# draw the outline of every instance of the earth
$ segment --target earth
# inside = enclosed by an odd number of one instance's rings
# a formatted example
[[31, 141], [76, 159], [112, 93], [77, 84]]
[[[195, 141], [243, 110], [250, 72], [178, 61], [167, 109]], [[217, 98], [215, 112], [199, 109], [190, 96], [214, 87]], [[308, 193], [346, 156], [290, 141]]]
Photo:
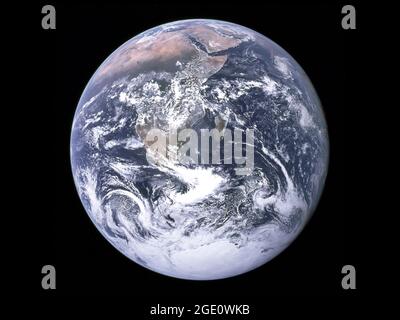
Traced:
[[[141, 266], [162, 274], [183, 279], [204, 280], [227, 278], [247, 272], [266, 263], [283, 251], [299, 235], [317, 206], [326, 178], [329, 154], [327, 127], [319, 99], [308, 77], [296, 61], [281, 47], [266, 37], [246, 27], [222, 21], [197, 19], [172, 22], [148, 30], [132, 38], [112, 53], [96, 71], [85, 88], [77, 107], [72, 126], [70, 150], [73, 177], [81, 201], [90, 218], [101, 233], [116, 249]], [[252, 148], [254, 158], [248, 171], [239, 174], [240, 164], [230, 161], [213, 163], [183, 162], [176, 158], [167, 156], [172, 149], [167, 144], [167, 154], [157, 154], [145, 138], [152, 128], [165, 132], [181, 132], [188, 127], [199, 134], [203, 128], [223, 133], [253, 129], [254, 141], [238, 143], [244, 154], [250, 154], [246, 147]], [[227, 139], [222, 135], [219, 142]]]

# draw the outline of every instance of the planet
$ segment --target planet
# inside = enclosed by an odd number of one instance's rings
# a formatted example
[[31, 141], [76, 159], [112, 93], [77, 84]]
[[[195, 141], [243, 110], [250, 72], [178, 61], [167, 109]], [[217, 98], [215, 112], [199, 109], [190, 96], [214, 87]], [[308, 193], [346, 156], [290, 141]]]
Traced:
[[237, 24], [218, 20], [195, 19], [172, 22], [152, 28], [134, 37], [115, 50], [98, 68], [83, 91], [73, 119], [70, 143], [70, 154], [73, 178], [83, 207], [98, 230], [116, 249], [137, 264], [163, 275], [190, 280], [210, 280], [228, 278], [248, 272], [267, 263], [287, 248], [301, 232], [315, 210], [323, 190], [329, 162], [329, 142], [326, 122], [320, 100], [310, 80], [300, 66], [284, 49], [262, 34]]

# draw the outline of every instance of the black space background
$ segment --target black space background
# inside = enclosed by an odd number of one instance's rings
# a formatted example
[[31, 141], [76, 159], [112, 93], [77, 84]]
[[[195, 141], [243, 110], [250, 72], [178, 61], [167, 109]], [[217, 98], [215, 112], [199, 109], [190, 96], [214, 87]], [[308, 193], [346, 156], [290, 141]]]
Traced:
[[[364, 270], [358, 251], [357, 222], [362, 213], [348, 200], [348, 195], [355, 183], [351, 173], [356, 164], [349, 156], [357, 147], [347, 122], [355, 108], [359, 108], [355, 102], [360, 92], [358, 86], [362, 55], [360, 47], [366, 27], [361, 5], [353, 1], [357, 9], [357, 30], [342, 30], [341, 25], [341, 8], [345, 3], [320, 4], [311, 2], [293, 4], [281, 2], [198, 2], [177, 4], [151, 1], [104, 4], [64, 4], [52, 1], [29, 6], [25, 9], [35, 45], [29, 46], [30, 55], [34, 58], [35, 90], [39, 111], [32, 114], [36, 135], [45, 142], [39, 151], [32, 146], [26, 146], [34, 156], [35, 169], [32, 173], [34, 200], [29, 206], [33, 212], [36, 234], [32, 242], [32, 258], [25, 258], [35, 265], [26, 272], [29, 279], [25, 284], [25, 290], [47, 296], [58, 295], [114, 295], [123, 294], [144, 300], [148, 303], [217, 302], [251, 303], [260, 314], [261, 305], [256, 304], [256, 298], [279, 295], [320, 295], [348, 296], [359, 295], [365, 288]], [[97, 230], [83, 209], [73, 183], [69, 159], [69, 136], [74, 112], [81, 94], [90, 78], [100, 64], [120, 45], [137, 34], [159, 24], [187, 18], [209, 18], [230, 21], [253, 29], [269, 37], [292, 55], [308, 74], [320, 97], [327, 120], [330, 139], [330, 164], [325, 189], [316, 212], [299, 237], [280, 255], [265, 265], [248, 273], [229, 279], [202, 282], [181, 280], [160, 275], [136, 265], [112, 247]], [[344, 291], [341, 287], [341, 269], [344, 264], [354, 264], [357, 269], [357, 291]], [[57, 11], [57, 30], [41, 30], [41, 7], [45, 4], [54, 4]], [[41, 290], [41, 267], [46, 264], [55, 265], [57, 272], [57, 290]]]

